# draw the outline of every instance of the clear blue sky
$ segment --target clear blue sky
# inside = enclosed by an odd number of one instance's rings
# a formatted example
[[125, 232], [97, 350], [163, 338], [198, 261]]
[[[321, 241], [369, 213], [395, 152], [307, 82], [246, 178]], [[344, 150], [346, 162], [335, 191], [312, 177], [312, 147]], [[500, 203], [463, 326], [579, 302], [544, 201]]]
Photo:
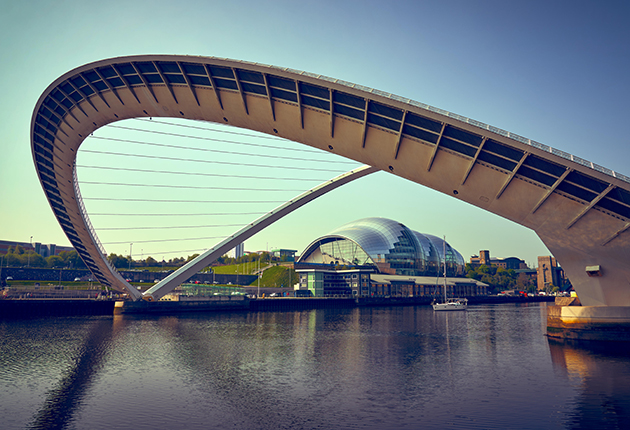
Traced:
[[[630, 3], [622, 1], [394, 1], [390, 2], [364, 1], [111, 1], [107, 2], [65, 1], [4, 2], [0, 19], [0, 107], [0, 239], [68, 244], [49, 207], [36, 177], [30, 151], [29, 130], [32, 111], [41, 93], [57, 77], [82, 64], [115, 56], [162, 53], [226, 57], [304, 70], [346, 80], [414, 99], [514, 132], [629, 175], [630, 146], [628, 142], [630, 81]], [[467, 258], [481, 249], [489, 249], [494, 257], [518, 256], [532, 263], [548, 251], [533, 232], [447, 196], [381, 172], [335, 192], [297, 212], [246, 242], [247, 251], [274, 246], [302, 250], [311, 240], [350, 220], [371, 216], [391, 217], [420, 232], [443, 236]], [[101, 239], [127, 241], [140, 240], [132, 232], [100, 233]], [[134, 245], [134, 255], [142, 246], [144, 256], [173, 247], [169, 245]], [[81, 187], [85, 197], [104, 194], [98, 188]], [[126, 253], [129, 246], [113, 245], [108, 252]], [[345, 208], [325, 217], [319, 215], [337, 205]], [[191, 203], [190, 212], [203, 209]], [[89, 212], [98, 208], [88, 201]], [[98, 230], [101, 219], [92, 218]]]

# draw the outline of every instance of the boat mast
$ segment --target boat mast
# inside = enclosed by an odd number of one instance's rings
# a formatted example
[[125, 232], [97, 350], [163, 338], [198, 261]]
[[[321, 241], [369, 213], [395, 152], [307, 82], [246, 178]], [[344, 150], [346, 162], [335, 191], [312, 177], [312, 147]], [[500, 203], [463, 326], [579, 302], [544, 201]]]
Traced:
[[447, 301], [446, 282], [446, 277], [447, 273], [446, 266], [446, 246], [445, 235], [443, 238], [443, 249], [444, 269], [444, 303], [448, 302]]

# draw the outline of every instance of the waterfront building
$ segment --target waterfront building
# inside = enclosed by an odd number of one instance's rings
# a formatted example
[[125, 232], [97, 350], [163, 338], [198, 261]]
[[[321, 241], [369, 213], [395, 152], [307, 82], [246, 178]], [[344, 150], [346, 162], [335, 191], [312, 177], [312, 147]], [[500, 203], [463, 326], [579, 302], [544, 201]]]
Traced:
[[73, 247], [61, 246], [54, 244], [43, 244], [39, 242], [23, 242], [0, 240], [0, 254], [6, 254], [9, 248], [10, 247], [15, 249], [16, 245], [20, 245], [24, 250], [25, 252], [32, 251], [46, 258], [52, 255], [58, 255], [64, 251], [72, 251], [75, 249]]
[[540, 291], [547, 291], [551, 285], [558, 287], [562, 287], [565, 283], [565, 278], [563, 269], [558, 265], [556, 259], [551, 256], [538, 256], [537, 283], [537, 289]]
[[297, 261], [295, 267], [300, 277], [299, 290], [310, 290], [313, 296], [342, 295], [369, 296], [381, 295], [410, 296], [435, 295], [444, 284], [444, 263], [446, 260], [446, 284], [451, 293], [457, 295], [472, 295], [487, 294], [487, 284], [465, 277], [465, 263], [461, 254], [442, 239], [438, 237], [413, 231], [401, 223], [385, 218], [365, 218], [347, 224], [312, 242]]
[[495, 266], [500, 267], [507, 270], [511, 269], [515, 270], [524, 269], [529, 269], [525, 261], [516, 257], [498, 258], [490, 258], [490, 250], [480, 250], [478, 256], [476, 255], [471, 256], [469, 263], [473, 268], [482, 265], [491, 266]]
[[271, 251], [271, 253], [272, 257], [280, 259], [284, 261], [288, 261], [292, 262], [295, 261], [295, 256], [297, 252], [297, 250], [285, 249], [275, 249]]
[[245, 253], [244, 249], [244, 242], [242, 242], [239, 244], [228, 253], [229, 256], [233, 258], [238, 258], [243, 257]]

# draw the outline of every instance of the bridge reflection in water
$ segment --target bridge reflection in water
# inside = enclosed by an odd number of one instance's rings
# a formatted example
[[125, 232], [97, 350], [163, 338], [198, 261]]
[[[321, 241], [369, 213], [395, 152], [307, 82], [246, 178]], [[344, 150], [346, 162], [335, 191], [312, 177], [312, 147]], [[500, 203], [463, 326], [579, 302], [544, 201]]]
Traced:
[[548, 340], [544, 335], [545, 304], [521, 305], [474, 305], [469, 312], [456, 315], [435, 314], [428, 306], [334, 309], [289, 312], [190, 314], [174, 316], [130, 315], [90, 318], [80, 317], [0, 322], [3, 339], [0, 349], [0, 406], [4, 429], [33, 428], [200, 428], [267, 429], [290, 428], [441, 428], [457, 426], [464, 428], [621, 428], [630, 418], [630, 356], [626, 350], [605, 346], [585, 347]]
[[607, 342], [577, 342], [569, 340], [557, 340], [549, 338], [549, 348], [554, 369], [568, 379], [576, 381], [580, 390], [574, 401], [576, 408], [567, 421], [567, 428], [603, 428], [620, 429], [627, 428], [630, 415], [630, 374], [628, 365], [630, 354], [630, 345], [623, 343], [612, 344]]

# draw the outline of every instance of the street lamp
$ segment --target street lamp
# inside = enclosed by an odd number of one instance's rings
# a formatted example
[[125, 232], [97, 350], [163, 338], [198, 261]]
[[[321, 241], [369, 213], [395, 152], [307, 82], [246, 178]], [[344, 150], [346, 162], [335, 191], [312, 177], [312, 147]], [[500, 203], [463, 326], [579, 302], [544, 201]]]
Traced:
[[30, 236], [30, 245], [28, 253], [28, 257], [27, 268], [30, 268], [30, 257], [32, 245], [32, 240], [33, 236]]
[[133, 243], [130, 243], [129, 260], [129, 270], [131, 269], [132, 255], [132, 247]]

